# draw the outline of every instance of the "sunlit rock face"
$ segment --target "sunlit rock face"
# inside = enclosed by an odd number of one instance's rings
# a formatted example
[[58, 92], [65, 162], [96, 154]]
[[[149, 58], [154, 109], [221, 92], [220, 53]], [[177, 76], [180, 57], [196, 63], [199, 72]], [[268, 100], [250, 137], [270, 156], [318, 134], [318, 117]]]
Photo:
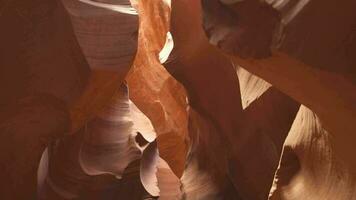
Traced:
[[264, 92], [271, 87], [271, 84], [270, 84], [257, 76], [254, 75], [243, 68], [239, 66], [235, 66], [237, 72], [240, 85], [241, 96], [243, 109], [246, 109], [252, 102], [260, 97]]
[[82, 168], [89, 175], [111, 174], [116, 176], [117, 178], [121, 178], [126, 167], [133, 161], [139, 159], [140, 155], [140, 152], [135, 143], [134, 138], [136, 134], [134, 131], [134, 123], [132, 119], [130, 106], [128, 89], [126, 85], [121, 85], [116, 94], [112, 98], [109, 105], [105, 106], [97, 116], [97, 117], [86, 124], [85, 128], [85, 135], [83, 139], [83, 143], [80, 150], [79, 160]]
[[49, 168], [47, 176], [40, 190], [40, 195], [39, 199], [88, 199], [92, 200], [99, 199], [114, 199], [121, 198], [136, 199], [138, 200], [151, 195], [146, 192], [141, 183], [139, 174], [140, 162], [138, 161], [132, 162], [126, 169], [119, 180], [114, 176], [109, 174], [103, 175], [91, 176], [85, 173], [79, 161], [81, 143], [84, 138], [84, 131], [82, 131], [70, 136], [59, 142], [53, 146], [51, 146], [52, 150], [49, 155]]
[[[293, 122], [300, 105], [295, 101], [275, 88], [271, 86], [257, 98], [252, 101], [243, 111], [244, 123], [240, 128], [239, 133], [235, 140], [237, 145], [233, 148], [237, 162], [230, 172], [236, 181], [236, 186], [245, 198], [252, 199], [266, 199], [268, 195], [272, 179], [278, 164], [283, 145]], [[242, 99], [251, 101], [251, 97], [259, 93], [264, 85], [263, 81], [259, 81], [260, 85], [253, 81], [244, 86], [251, 91], [250, 96], [243, 95]], [[245, 72], [238, 76], [245, 76], [254, 79], [259, 79]]]
[[[145, 115], [149, 117], [157, 134], [162, 136], [158, 138], [158, 146], [160, 150], [160, 155], [169, 165], [177, 176], [180, 177], [184, 169], [186, 154], [187, 150], [186, 143], [188, 132], [188, 120], [186, 92], [182, 85], [173, 78], [160, 63], [159, 55], [166, 43], [167, 33], [169, 30], [170, 6], [166, 1], [154, 0], [149, 2], [143, 1], [139, 1], [140, 24], [139, 39], [139, 47], [132, 71], [127, 75], [127, 80], [130, 91], [130, 98]], [[148, 37], [150, 42], [147, 42]]]
[[143, 151], [142, 160], [141, 158], [140, 175], [141, 181], [146, 191], [153, 196], [161, 200], [181, 200], [182, 198], [181, 183], [178, 177], [174, 174], [172, 170], [167, 163], [160, 157], [160, 153], [157, 145], [157, 141], [153, 141], [147, 145]]
[[[142, 126], [135, 128], [135, 120], [144, 120], [138, 123], [150, 123], [148, 119], [138, 115], [144, 115], [135, 113], [136, 118], [132, 118], [131, 111], [133, 106], [128, 97], [128, 90], [125, 85], [121, 85], [118, 89], [108, 105], [92, 120], [87, 123], [80, 131], [57, 142], [51, 145], [48, 151], [47, 162], [44, 157], [40, 166], [42, 176], [39, 180], [40, 199], [76, 199], [84, 198], [95, 199], [99, 198], [110, 199], [121, 196], [124, 197], [131, 197], [131, 193], [122, 188], [132, 187], [133, 192], [137, 193], [137, 200], [149, 195], [150, 191], [144, 189], [145, 184], [141, 181], [142, 177], [139, 173], [151, 176], [156, 177], [156, 171], [151, 172], [148, 168], [157, 168], [156, 164], [149, 162], [142, 166], [142, 161], [145, 157], [141, 152], [146, 146], [137, 144], [135, 138], [138, 133], [134, 131], [140, 130], [141, 134], [146, 138], [152, 137], [152, 133], [146, 133], [146, 131]], [[134, 112], [140, 112], [138, 109]], [[151, 187], [156, 186], [153, 183]]]
[[109, 70], [114, 71], [127, 72], [133, 61], [136, 54], [137, 46], [138, 24], [138, 14], [132, 6], [129, 0], [110, 0], [106, 1], [74, 0], [62, 0], [70, 16], [77, 39], [89, 64], [92, 69]]
[[[246, 108], [243, 113], [245, 117], [242, 121], [247, 122], [253, 119], [260, 118], [261, 122], [259, 123], [262, 132], [267, 133], [268, 137], [264, 139], [257, 135], [256, 136], [250, 136], [250, 141], [246, 140], [246, 144], [255, 144], [259, 137], [263, 142], [255, 146], [262, 149], [255, 151], [257, 150], [250, 149], [250, 152], [264, 152], [268, 155], [267, 151], [263, 151], [263, 146], [266, 146], [266, 149], [270, 149], [268, 146], [268, 141], [272, 143], [270, 147], [275, 146], [278, 150], [274, 153], [274, 157], [272, 160], [274, 164], [268, 165], [271, 166], [276, 167], [276, 159], [278, 159], [283, 143], [289, 131], [289, 129], [294, 119], [296, 113], [298, 109], [299, 105], [296, 101], [300, 101], [301, 103], [305, 103], [309, 104], [314, 108], [316, 112], [322, 116], [324, 120], [325, 126], [329, 127], [329, 123], [332, 127], [328, 130], [339, 130], [339, 131], [334, 132], [335, 136], [331, 143], [324, 145], [331, 147], [338, 143], [338, 148], [334, 149], [337, 151], [340, 151], [341, 157], [346, 157], [342, 154], [347, 154], [346, 159], [349, 163], [350, 159], [349, 153], [345, 151], [340, 148], [342, 143], [351, 148], [350, 144], [344, 139], [347, 138], [352, 139], [353, 122], [354, 117], [349, 114], [354, 112], [353, 106], [350, 103], [353, 98], [353, 94], [350, 95], [345, 93], [342, 98], [343, 98], [342, 102], [338, 101], [333, 94], [329, 94], [329, 96], [325, 94], [328, 88], [334, 88], [330, 84], [326, 83], [319, 87], [314, 88], [312, 82], [308, 82], [312, 85], [308, 87], [306, 83], [303, 88], [311, 92], [314, 91], [314, 94], [311, 96], [315, 96], [324, 92], [325, 98], [331, 97], [335, 98], [334, 104], [338, 106], [344, 105], [352, 110], [346, 111], [344, 108], [338, 107], [339, 109], [334, 110], [334, 109], [329, 110], [328, 113], [322, 111], [317, 108], [321, 108], [321, 106], [315, 104], [319, 104], [322, 100], [320, 94], [312, 103], [312, 98], [308, 99], [307, 94], [303, 96], [303, 92], [294, 90], [292, 87], [292, 80], [290, 81], [285, 78], [283, 83], [283, 75], [293, 75], [292, 70], [288, 72], [282, 74], [278, 74], [278, 69], [276, 68], [267, 75], [267, 73], [263, 74], [263, 70], [268, 69], [265, 67], [262, 71], [258, 69], [251, 70], [254, 72], [259, 72], [256, 74], [262, 75], [262, 77], [267, 79], [267, 81], [274, 81], [271, 83], [276, 84], [278, 89], [281, 89], [293, 98], [294, 100], [286, 95], [279, 92], [276, 88], [272, 88], [268, 91], [262, 95], [261, 95], [260, 91], [268, 88], [268, 84], [252, 80], [246, 80], [246, 75], [240, 75], [239, 79], [240, 78], [245, 80], [242, 80], [243, 85], [249, 82], [254, 82], [257, 86], [256, 91], [247, 88], [248, 93], [243, 87], [242, 91], [248, 100], [245, 102], [243, 102], [244, 108]], [[172, 12], [172, 19], [173, 25], [172, 27], [173, 39], [175, 35], [178, 40], [175, 43], [176, 51], [174, 51], [174, 58], [176, 58], [176, 62], [170, 66], [175, 66], [175, 68], [169, 69], [170, 63], [167, 64], [169, 70], [173, 75], [175, 75], [178, 80], [182, 81], [186, 88], [188, 92], [188, 96], [190, 97], [189, 101], [192, 107], [194, 107], [194, 96], [197, 96], [200, 90], [196, 89], [194, 94], [192, 96], [189, 92], [189, 87], [195, 84], [192, 77], [190, 80], [189, 84], [184, 84], [184, 81], [187, 81], [189, 75], [194, 74], [194, 66], [189, 68], [189, 73], [184, 74], [182, 72], [184, 68], [183, 62], [189, 60], [187, 63], [195, 61], [201, 65], [206, 66], [203, 61], [199, 62], [193, 59], [199, 55], [203, 55], [207, 51], [206, 49], [199, 51], [199, 42], [203, 43], [201, 38], [199, 36], [199, 32], [195, 28], [196, 21], [190, 17], [188, 21], [184, 21], [184, 17], [178, 18], [176, 22], [183, 24], [186, 22], [183, 26], [188, 26], [192, 27], [195, 31], [195, 36], [194, 40], [190, 40], [189, 36], [184, 37], [184, 32], [182, 27], [181, 32], [181, 38], [179, 38], [179, 29], [174, 26], [174, 11], [174, 3], [173, 1]], [[255, 162], [251, 162], [248, 156], [241, 160], [246, 161], [241, 164], [242, 169], [243, 168], [249, 165], [249, 162], [253, 163], [254, 169], [250, 168], [251, 172], [245, 171], [241, 172], [241, 167], [236, 173], [240, 172], [248, 177], [245, 177], [247, 180], [252, 173], [253, 171], [257, 172], [260, 167], [257, 167], [256, 163], [269, 163], [267, 162], [259, 162], [264, 159], [259, 159]], [[350, 82], [347, 77], [345, 78], [336, 78], [335, 74], [333, 74], [334, 78], [328, 75], [323, 77], [326, 82], [327, 78], [331, 84], [332, 80], [342, 80], [338, 87], [339, 87], [339, 91], [343, 89], [344, 90], [347, 88], [354, 88]], [[249, 129], [248, 123], [247, 123], [240, 126], [238, 130], [239, 130], [242, 138], [252, 134], [253, 135], [254, 131], [253, 129]], [[276, 108], [273, 113], [269, 109], [267, 105], [263, 106], [263, 102], [268, 105], [269, 103], [266, 102], [271, 102], [275, 103]], [[307, 4], [296, 4], [298, 9], [290, 12], [297, 13], [304, 8], [308, 9], [311, 7], [303, 7]], [[268, 180], [272, 180], [274, 170], [272, 167], [269, 171], [270, 175], [266, 178], [264, 180], [268, 183]], [[248, 187], [242, 190], [243, 194], [246, 191], [251, 194], [253, 190], [254, 186]], [[280, 123], [280, 124], [273, 125], [267, 120], [272, 118], [271, 117]], [[264, 198], [266, 198], [266, 191], [268, 195], [268, 188], [266, 188], [269, 184], [265, 184], [262, 188], [264, 191]], [[246, 182], [242, 185], [237, 185], [237, 189], [240, 189], [249, 184]], [[194, 2], [190, 2], [191, 9], [196, 9], [196, 5]], [[251, 99], [258, 97], [259, 95], [259, 100], [256, 100], [255, 104], [251, 103]], [[208, 73], [208, 69], [204, 67], [204, 75], [199, 74], [199, 76], [204, 76]], [[299, 76], [299, 82], [303, 82], [303, 77], [297, 73], [294, 75]], [[270, 115], [269, 118], [267, 114], [262, 114], [264, 109], [269, 110], [269, 112], [267, 111]], [[348, 133], [349, 137], [344, 137], [344, 133], [340, 130], [344, 130]], [[284, 42], [286, 42], [289, 40], [295, 40], [294, 36], [286, 39]], [[178, 2], [183, 2], [181, 1], [176, 1], [176, 6], [182, 6], [184, 3], [179, 4]], [[318, 76], [322, 77], [324, 72], [317, 72]], [[245, 143], [240, 140], [236, 140], [240, 144], [244, 145]], [[242, 148], [238, 149], [235, 153], [240, 154]], [[338, 119], [336, 119], [332, 112], [340, 117], [342, 117]], [[184, 13], [188, 15], [190, 10], [188, 8]], [[290, 51], [295, 50], [294, 46], [290, 46]], [[293, 155], [290, 161], [286, 161], [292, 163], [297, 161], [293, 161]], [[350, 1], [344, 5], [352, 6]], [[297, 165], [294, 170], [297, 171], [299, 170]], [[216, 80], [217, 74], [213, 74], [216, 75], [212, 80]], [[206, 60], [209, 60], [208, 56], [203, 58]], [[311, 12], [309, 17], [317, 17], [313, 16]], [[344, 124], [345, 126], [341, 128], [340, 124]], [[343, 24], [349, 28], [352, 27], [345, 24]], [[280, 75], [281, 79], [277, 79], [278, 75]], [[329, 121], [333, 118], [335, 122]], [[184, 41], [191, 41], [191, 43], [187, 42], [184, 43]], [[240, 63], [236, 61], [235, 64], [237, 65]], [[339, 115], [338, 110], [343, 114]], [[338, 132], [339, 132], [343, 135], [337, 135]], [[218, 57], [218, 53], [213, 56]], [[221, 85], [221, 80], [217, 82]], [[213, 116], [217, 116], [216, 111]], [[219, 65], [221, 70], [224, 68]], [[318, 80], [316, 79], [311, 77], [312, 80]], [[292, 17], [298, 17], [296, 14]], [[205, 103], [201, 103], [199, 106], [203, 105]], [[254, 122], [251, 127], [255, 126]], [[256, 181], [257, 184], [262, 182]], [[286, 148], [286, 152], [287, 152], [289, 148]], [[261, 174], [265, 176], [265, 172]], [[299, 23], [301, 21], [295, 20]], [[346, 77], [350, 75], [345, 74]], [[284, 87], [281, 85], [285, 83]], [[214, 88], [210, 86], [209, 89]], [[340, 129], [335, 128], [339, 126]], [[309, 76], [305, 74], [307, 78]], [[330, 103], [330, 109], [332, 106]], [[353, 188], [350, 185], [349, 188]], [[343, 143], [339, 140], [344, 141]], [[317, 29], [316, 26], [313, 27]], [[301, 29], [298, 30], [302, 32]], [[197, 74], [194, 78], [198, 76]], [[184, 76], [185, 80], [182, 78]], [[309, 55], [312, 57], [312, 54]], [[207, 98], [204, 98], [205, 101]], [[194, 16], [193, 14], [190, 16]], [[345, 15], [342, 17], [346, 17]], [[344, 61], [340, 62], [343, 63]], [[324, 187], [327, 188], [327, 186]], [[263, 197], [260, 198], [263, 199]]]
[[[0, 24], [7, 28], [0, 32], [0, 42], [10, 48], [0, 53], [0, 83], [3, 93], [0, 103], [0, 174], [3, 179], [0, 189], [0, 199], [80, 200], [117, 199], [139, 200], [148, 199], [175, 200], [298, 200], [302, 199], [323, 200], [356, 200], [353, 160], [355, 119], [354, 50], [354, 1], [347, 0], [336, 10], [333, 1], [317, 1], [267, 0], [268, 5], [280, 13], [281, 21], [272, 48], [279, 51], [275, 57], [259, 60], [244, 60], [228, 54], [221, 46], [214, 47], [204, 30], [200, 0], [148, 0], [144, 1], [114, 0], [67, 0], [46, 2], [37, 0], [30, 3], [15, 1], [0, 5]], [[240, 11], [241, 7], [234, 5], [244, 0], [220, 0], [233, 10]], [[252, 37], [256, 46], [261, 38]], [[245, 11], [239, 14], [259, 15]], [[338, 29], [330, 32], [329, 25]]]
[[84, 55], [89, 64], [92, 71], [88, 84], [84, 93], [71, 108], [71, 119], [73, 123], [71, 133], [77, 131], [89, 120], [102, 109], [103, 105], [107, 104], [114, 92], [117, 86], [123, 82], [127, 73], [131, 68], [137, 50], [138, 20], [137, 11], [132, 7], [138, 4], [133, 1], [134, 5], [131, 5], [131, 1], [127, 0], [113, 1], [96, 1], [84, 0], [80, 1], [74, 0], [62, 0], [63, 3], [70, 17], [75, 34]]
[[270, 199], [314, 199], [318, 200], [325, 199], [356, 199], [354, 179], [348, 170], [347, 166], [338, 156], [330, 143], [332, 139], [332, 135], [325, 130], [319, 118], [310, 110], [302, 105], [299, 111], [288, 136], [285, 145], [285, 150], [281, 158], [281, 162], [277, 172], [275, 181], [271, 191], [271, 195]]
[[[189, 114], [189, 151], [186, 164], [186, 169], [182, 178], [182, 187], [184, 195], [187, 199], [192, 199], [196, 198], [201, 199], [208, 198], [213, 199], [236, 198], [235, 190], [228, 178], [227, 165], [227, 159], [232, 151], [228, 151], [230, 145], [229, 142], [237, 129], [239, 120], [241, 119], [242, 110], [237, 75], [230, 62], [221, 54], [209, 44], [201, 28], [200, 13], [200, 1], [172, 1], [171, 26], [171, 30], [174, 42], [174, 48], [170, 58], [165, 65], [166, 69], [184, 86], [187, 92], [191, 112]], [[209, 156], [210, 148], [217, 152]], [[193, 182], [194, 177], [201, 177], [198, 182]]]
[[[183, 189], [187, 199], [233, 199], [237, 198], [250, 199], [266, 199], [272, 182], [284, 141], [298, 109], [299, 104], [274, 88], [269, 89], [269, 84], [241, 70], [236, 73], [237, 66], [233, 66], [229, 59], [211, 46], [206, 38], [201, 25], [199, 1], [172, 1], [172, 31], [175, 47], [169, 60], [165, 65], [170, 73], [185, 86], [188, 94], [188, 100], [191, 108], [189, 125], [190, 147], [185, 171], [182, 180]], [[194, 177], [201, 177], [200, 181], [194, 182]], [[242, 88], [240, 90], [238, 78], [241, 79]], [[184, 29], [188, 26], [192, 29]], [[258, 96], [259, 99], [253, 102]], [[262, 94], [267, 89], [266, 93]]]
[[211, 200], [216, 199], [241, 199], [227, 176], [228, 166], [229, 166], [228, 159], [229, 155], [225, 146], [225, 140], [219, 135], [217, 130], [212, 123], [201, 116], [195, 110], [189, 109], [189, 129], [190, 143], [186, 167], [181, 178], [182, 186], [182, 191], [185, 199], [207, 199]]
[[[319, 199], [353, 199], [355, 174], [355, 158], [352, 154], [354, 147], [353, 143], [355, 128], [355, 107], [353, 102], [356, 100], [354, 92], [355, 88], [354, 57], [349, 56], [354, 49], [354, 40], [349, 38], [354, 36], [354, 14], [351, 10], [356, 8], [355, 1], [346, 1], [337, 8], [332, 6], [332, 1], [285, 1], [268, 1], [281, 15], [281, 30], [277, 30], [276, 35], [278, 45], [272, 47], [272, 54], [266, 59], [253, 59], [245, 60], [240, 58], [247, 55], [229, 54], [222, 44], [217, 45], [221, 50], [230, 55], [235, 65], [242, 67], [264, 79], [296, 101], [310, 108], [316, 115], [302, 107], [288, 136], [294, 139], [287, 139], [279, 169], [276, 175], [280, 186], [273, 198], [278, 199], [298, 199], [302, 198]], [[216, 22], [230, 14], [230, 20], [239, 15], [243, 18], [250, 15], [255, 16], [259, 15], [245, 10], [248, 1], [230, 1], [228, 6], [222, 6], [220, 12], [213, 9], [205, 10], [205, 14], [209, 16], [204, 18], [217, 26], [211, 28], [221, 34], [214, 34], [207, 29], [207, 36], [211, 39], [219, 36], [222, 42], [240, 40], [247, 43], [252, 41], [243, 40], [239, 31], [256, 34], [257, 39], [259, 27], [252, 24], [243, 26], [227, 26], [225, 21]], [[342, 186], [330, 184], [334, 181], [334, 174], [338, 174]], [[324, 161], [324, 167], [316, 166]], [[320, 171], [324, 171], [324, 175], [317, 174]], [[341, 192], [333, 192], [330, 187]], [[334, 26], [337, 30], [329, 30]], [[218, 1], [204, 1], [205, 3], [212, 2]], [[219, 30], [219, 26], [226, 28]], [[295, 145], [290, 146], [290, 142]]]
[[[50, 146], [43, 156], [39, 168], [39, 177], [38, 182], [40, 199], [115, 199], [120, 198], [141, 200], [147, 198], [158, 198], [164, 200], [180, 200], [182, 195], [180, 180], [173, 172], [167, 163], [160, 157], [157, 145], [155, 132], [151, 130], [152, 125], [148, 119], [133, 103], [128, 100], [128, 94], [126, 86], [122, 86], [117, 93], [112, 99], [112, 103], [107, 107], [93, 120], [89, 122], [87, 126], [75, 134], [67, 137]], [[159, 135], [158, 139], [164, 135]]]

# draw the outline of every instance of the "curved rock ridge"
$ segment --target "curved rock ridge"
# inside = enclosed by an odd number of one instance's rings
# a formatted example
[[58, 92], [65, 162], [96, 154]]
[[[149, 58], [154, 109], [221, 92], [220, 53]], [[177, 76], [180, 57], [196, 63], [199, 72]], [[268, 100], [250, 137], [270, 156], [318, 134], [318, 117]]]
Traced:
[[[328, 199], [328, 195], [333, 199], [353, 199], [355, 174], [355, 158], [352, 154], [355, 128], [355, 93], [349, 91], [355, 91], [355, 56], [350, 56], [354, 50], [354, 30], [355, 14], [352, 10], [356, 8], [355, 1], [346, 1], [335, 9], [332, 1], [293, 1], [281, 1], [273, 1], [281, 6], [272, 12], [281, 16], [282, 30], [273, 33], [277, 38], [281, 36], [277, 46], [268, 46], [273, 51], [264, 59], [260, 59], [253, 55], [254, 51], [259, 51], [257, 46], [253, 49], [247, 49], [252, 53], [248, 56], [239, 53], [232, 55], [230, 49], [222, 44], [215, 43], [221, 50], [230, 55], [233, 63], [244, 68], [265, 80], [284, 93], [312, 110], [316, 114], [299, 114], [290, 133], [294, 136], [294, 131], [298, 132], [300, 137], [306, 137], [295, 147], [285, 146], [280, 166], [276, 176], [280, 181], [280, 190], [273, 198], [280, 199]], [[220, 36], [221, 42], [232, 44], [226, 41], [253, 42], [246, 38], [242, 34], [254, 33], [256, 38], [265, 37], [265, 32], [257, 24], [262, 23], [270, 23], [272, 19], [267, 17], [258, 19], [255, 24], [238, 21], [236, 17], [242, 19], [251, 16], [260, 17], [264, 14], [250, 12], [255, 9], [262, 9], [264, 3], [246, 3], [253, 1], [238, 2], [232, 5], [226, 6], [212, 7], [212, 5], [218, 5], [217, 1], [204, 1], [206, 8], [204, 17], [213, 27], [204, 26], [208, 37], [212, 38]], [[331, 194], [331, 182], [336, 181], [335, 176], [339, 178], [340, 185], [334, 186], [335, 192]], [[325, 175], [310, 172], [317, 169], [321, 170]], [[291, 9], [291, 13], [283, 16], [284, 9]], [[324, 166], [316, 165], [316, 161], [321, 162], [326, 161]], [[265, 11], [272, 11], [266, 6]], [[293, 19], [287, 20], [289, 14]], [[336, 28], [330, 31], [330, 27]], [[318, 189], [315, 185], [321, 186]]]
[[[160, 152], [160, 156], [167, 162], [177, 176], [180, 177], [184, 169], [186, 154], [187, 151], [186, 142], [188, 131], [188, 122], [186, 92], [181, 84], [172, 77], [161, 64], [165, 59], [166, 55], [162, 57], [162, 52], [168, 53], [172, 46], [172, 41], [169, 37], [169, 28], [170, 8], [169, 1], [154, 0], [150, 1], [139, 1], [140, 30], [139, 33], [139, 47], [133, 68], [126, 78], [130, 89], [130, 98], [137, 106], [151, 121], [157, 135], [165, 135], [157, 141]], [[148, 37], [150, 42], [146, 41]]]
[[72, 133], [78, 131], [84, 124], [90, 120], [109, 102], [115, 91], [118, 85], [122, 83], [131, 67], [137, 51], [138, 17], [129, 0], [109, 1], [94, 1], [86, 0], [83, 2], [76, 0], [62, 0], [63, 3], [70, 16], [74, 31], [83, 53], [91, 68], [92, 72], [83, 95], [78, 100], [71, 108]]
[[302, 105], [299, 111], [288, 136], [285, 143], [285, 149], [281, 158], [280, 165], [271, 192], [270, 199], [285, 199], [289, 200], [300, 199], [330, 200], [335, 199], [356, 199], [356, 186], [354, 180], [347, 167], [336, 153], [331, 144], [332, 135], [325, 130], [319, 118], [309, 109]]
[[335, 3], [331, 0], [83, 0], [25, 1], [7, 0], [0, 2], [0, 43], [4, 48], [0, 48], [0, 199], [80, 200], [149, 199], [174, 200], [298, 200], [302, 199], [321, 200], [356, 200], [356, 160], [354, 154], [356, 114], [356, 53], [356, 1], [350, 0]]
[[201, 200], [206, 199], [210, 200], [217, 199], [240, 199], [233, 187], [232, 184], [227, 176], [228, 170], [228, 158], [227, 149], [224, 145], [224, 140], [221, 135], [219, 135], [215, 127], [198, 113], [192, 109], [189, 109], [189, 126], [190, 146], [187, 158], [186, 166], [182, 178], [181, 176], [182, 190], [184, 199], [194, 199]]
[[252, 74], [243, 68], [239, 66], [235, 66], [236, 68], [237, 73], [239, 82], [243, 109], [246, 109], [250, 104], [261, 96], [267, 90], [272, 86], [267, 82], [257, 76]]
[[94, 69], [117, 71], [126, 74], [133, 62], [137, 49], [138, 17], [133, 9], [129, 0], [111, 1], [102, 1], [98, 2], [89, 0], [84, 0], [80, 1], [76, 0], [62, 0], [70, 15], [76, 37], [91, 68]]
[[[141, 158], [140, 175], [141, 181], [144, 187], [149, 194], [156, 197], [161, 200], [182, 200], [181, 182], [179, 178], [174, 174], [172, 170], [167, 163], [160, 156], [159, 150], [157, 144], [156, 140], [147, 145], [147, 146], [143, 151], [142, 160]], [[157, 139], [162, 136], [161, 134]]]
[[[185, 167], [185, 170], [181, 179], [185, 199], [206, 198], [215, 199], [221, 199], [238, 198], [234, 188], [228, 177], [227, 167], [228, 161], [228, 151], [230, 144], [224, 145], [224, 141], [228, 141], [234, 134], [238, 126], [238, 122], [241, 117], [242, 111], [238, 80], [236, 73], [232, 66], [231, 62], [209, 45], [201, 28], [200, 24], [199, 1], [172, 1], [171, 31], [174, 42], [174, 48], [170, 58], [164, 65], [171, 75], [184, 86], [187, 92], [189, 107], [189, 137], [188, 144], [189, 150]], [[214, 150], [210, 156], [208, 152], [213, 147]], [[218, 66], [222, 66], [223, 70], [219, 70]]]
[[131, 162], [140, 158], [140, 152], [136, 145], [134, 138], [136, 134], [134, 131], [134, 123], [132, 119], [129, 98], [128, 89], [126, 85], [121, 85], [116, 94], [112, 98], [111, 102], [107, 105], [98, 113], [97, 117], [90, 121], [84, 128], [85, 131], [79, 155], [79, 161], [85, 173], [89, 175], [111, 174], [115, 176], [120, 179], [126, 168]]
[[[152, 133], [146, 132], [144, 127], [135, 128], [135, 120], [148, 120], [147, 117], [143, 118], [141, 112], [137, 118], [132, 118], [131, 114], [132, 110], [132, 106], [128, 98], [128, 90], [125, 85], [121, 85], [112, 99], [111, 104], [106, 106], [97, 117], [92, 120], [79, 132], [53, 144], [42, 158], [39, 170], [39, 176], [38, 183], [40, 187], [40, 199], [58, 199], [56, 198], [68, 199], [87, 198], [90, 194], [95, 195], [89, 199], [103, 198], [106, 191], [110, 193], [112, 197], [105, 197], [110, 199], [120, 195], [130, 196], [130, 193], [120, 189], [120, 185], [133, 184], [141, 194], [140, 198], [148, 195], [152, 192], [146, 188], [147, 193], [143, 186], [147, 185], [145, 181], [140, 181], [140, 173], [143, 173], [152, 177], [156, 177], [156, 171], [149, 170], [156, 168], [157, 164], [150, 162], [140, 162], [141, 158], [146, 159], [146, 155], [141, 156], [141, 152], [148, 146], [141, 147], [135, 142], [135, 138], [138, 133], [135, 131], [140, 130], [146, 139], [152, 137]], [[172, 172], [167, 168], [171, 175], [168, 177], [174, 177]], [[48, 173], [45, 166], [48, 165]], [[138, 109], [133, 112], [140, 112]], [[151, 122], [146, 121], [146, 124]]]
[[[182, 187], [187, 199], [203, 198], [230, 199], [238, 198], [253, 199], [266, 199], [272, 182], [284, 141], [298, 109], [299, 104], [269, 85], [269, 84], [241, 70], [237, 73], [235, 68], [226, 56], [209, 45], [201, 26], [200, 1], [172, 1], [172, 25], [171, 29], [175, 46], [173, 50], [172, 57], [165, 65], [168, 71], [179, 81], [184, 85], [187, 91], [190, 109], [189, 116], [189, 151], [185, 170], [182, 180]], [[241, 79], [243, 97], [241, 97], [238, 75]], [[204, 177], [202, 181], [194, 182], [194, 177]], [[258, 167], [262, 165], [266, 167], [262, 169]]]

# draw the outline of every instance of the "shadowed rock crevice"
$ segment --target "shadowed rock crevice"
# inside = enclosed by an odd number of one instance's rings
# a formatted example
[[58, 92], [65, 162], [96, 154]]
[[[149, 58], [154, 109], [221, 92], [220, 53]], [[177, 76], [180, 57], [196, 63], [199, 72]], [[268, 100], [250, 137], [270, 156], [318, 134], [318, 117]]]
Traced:
[[93, 0], [35, 0], [31, 1], [5, 0], [0, 3], [0, 92], [0, 178], [0, 199], [82, 200], [147, 199], [174, 200], [299, 200], [356, 200], [355, 180], [356, 166], [354, 151], [356, 115], [355, 41], [356, 4], [354, 0], [335, 1], [329, 0]]

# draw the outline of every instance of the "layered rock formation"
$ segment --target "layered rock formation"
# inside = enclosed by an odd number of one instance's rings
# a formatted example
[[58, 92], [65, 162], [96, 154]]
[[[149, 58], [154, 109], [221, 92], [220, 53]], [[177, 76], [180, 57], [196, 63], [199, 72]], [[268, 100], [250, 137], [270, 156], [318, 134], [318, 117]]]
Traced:
[[[149, 117], [158, 135], [162, 135], [158, 139], [158, 144], [161, 155], [168, 163], [177, 176], [181, 176], [184, 168], [187, 149], [186, 144], [188, 130], [187, 126], [188, 122], [186, 92], [182, 85], [175, 80], [166, 70], [161, 64], [160, 55], [166, 45], [167, 32], [169, 31], [170, 6], [167, 2], [159, 0], [155, 0], [150, 3], [143, 1], [139, 1], [139, 12], [141, 18], [139, 36], [139, 49], [132, 70], [128, 76], [127, 81], [130, 88], [130, 97], [135, 104]], [[147, 38], [150, 38], [150, 42], [147, 42]]]
[[218, 200], [255, 200], [334, 199], [343, 200], [356, 199], [354, 146], [355, 118], [355, 61], [354, 28], [356, 4], [351, 0], [345, 0], [336, 9], [333, 1], [309, 0], [305, 1], [209, 0], [60, 0], [23, 2], [15, 0], [0, 2], [0, 25], [7, 28], [0, 32], [0, 41], [6, 48], [0, 52], [0, 80], [2, 92], [0, 103], [0, 143], [1, 199], [83, 199], [88, 200], [109, 199]]
[[[294, 4], [288, 1], [273, 2], [269, 2], [281, 15], [280, 32], [276, 32], [274, 51], [272, 51], [272, 57], [264, 60], [244, 60], [238, 57], [240, 53], [236, 51], [232, 59], [235, 64], [239, 65], [260, 76], [291, 97], [310, 108], [319, 116], [321, 120], [310, 117], [303, 108], [296, 119], [290, 133], [292, 138], [298, 129], [306, 138], [292, 143], [298, 146], [286, 147], [281, 162], [280, 169], [277, 174], [281, 181], [282, 195], [275, 194], [274, 198], [281, 199], [297, 199], [301, 198], [324, 199], [353, 199], [352, 192], [355, 188], [352, 182], [347, 180], [354, 180], [354, 158], [351, 154], [355, 119], [354, 112], [355, 92], [345, 92], [355, 90], [354, 77], [355, 77], [352, 52], [353, 41], [354, 27], [353, 22], [355, 18], [350, 8], [355, 8], [355, 4], [348, 0], [337, 8], [333, 7], [331, 2], [322, 1], [300, 1]], [[210, 38], [218, 37], [221, 41], [226, 43], [232, 39], [236, 41], [253, 42], [244, 40], [237, 32], [242, 31], [246, 34], [253, 33], [257, 38], [259, 27], [252, 24], [227, 24], [223, 21], [236, 15], [242, 18], [255, 15], [250, 11], [258, 8], [253, 8], [248, 1], [240, 3], [236, 3], [229, 7], [215, 1], [215, 5], [219, 4], [220, 11], [214, 10], [211, 2], [206, 1], [206, 20], [210, 20], [214, 25], [221, 24], [225, 29], [215, 26], [215, 33], [207, 31]], [[338, 166], [326, 169], [328, 176], [322, 181], [318, 178], [311, 178], [310, 176], [318, 177], [317, 172], [312, 172], [310, 165], [316, 161], [313, 159], [322, 159], [332, 166]], [[318, 193], [334, 184], [331, 180], [338, 177], [334, 174], [343, 174], [341, 180], [346, 181], [334, 188], [342, 188], [348, 191], [330, 195]], [[337, 30], [329, 31], [330, 25], [327, 21], [334, 23]], [[285, 185], [293, 185], [291, 190], [282, 191]], [[303, 187], [308, 184], [315, 186], [307, 191]], [[302, 171], [292, 180], [293, 175], [301, 167]], [[266, 17], [257, 19], [258, 23], [263, 23]], [[316, 188], [316, 184], [323, 184], [322, 188]], [[221, 13], [229, 11], [230, 17]], [[315, 127], [302, 132], [308, 126]], [[342, 160], [343, 164], [339, 165], [336, 160]], [[316, 167], [321, 170], [325, 168], [321, 166]], [[228, 48], [225, 52], [232, 52]], [[224, 50], [225, 46], [219, 46]], [[339, 51], [334, 49], [346, 49]], [[326, 132], [319, 127], [325, 128]], [[320, 25], [319, 21], [324, 21]], [[251, 54], [247, 56], [255, 56]], [[330, 151], [334, 153], [326, 153]]]

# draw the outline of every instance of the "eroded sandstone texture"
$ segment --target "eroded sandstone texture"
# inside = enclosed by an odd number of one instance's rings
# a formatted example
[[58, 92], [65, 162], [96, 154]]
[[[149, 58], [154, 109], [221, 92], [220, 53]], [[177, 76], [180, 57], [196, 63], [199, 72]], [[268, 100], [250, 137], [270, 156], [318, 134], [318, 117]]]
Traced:
[[355, 40], [356, 4], [354, 0], [335, 1], [329, 0], [126, 0], [5, 0], [0, 2], [0, 84], [0, 199], [81, 200], [112, 200], [116, 199], [139, 200], [151, 199], [172, 200], [351, 200], [356, 199], [356, 160], [355, 153], [356, 113], [356, 44]]

